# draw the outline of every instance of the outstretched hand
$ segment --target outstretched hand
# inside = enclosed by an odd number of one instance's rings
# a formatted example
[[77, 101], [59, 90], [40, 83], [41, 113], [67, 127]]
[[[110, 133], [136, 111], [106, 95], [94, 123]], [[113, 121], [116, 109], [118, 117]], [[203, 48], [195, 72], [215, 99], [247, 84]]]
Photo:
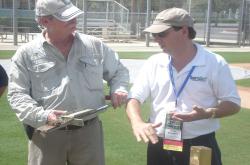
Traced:
[[135, 124], [132, 126], [134, 134], [138, 142], [140, 142], [142, 140], [146, 143], [148, 143], [150, 141], [154, 144], [158, 142], [158, 136], [157, 136], [155, 128], [159, 127], [163, 123], [157, 123], [157, 124], [141, 122], [136, 124]]
[[194, 105], [192, 111], [188, 113], [178, 112], [172, 112], [170, 113], [172, 118], [172, 119], [184, 122], [189, 122], [202, 119], [206, 119], [209, 118], [209, 115], [207, 111], [203, 108], [196, 105]]

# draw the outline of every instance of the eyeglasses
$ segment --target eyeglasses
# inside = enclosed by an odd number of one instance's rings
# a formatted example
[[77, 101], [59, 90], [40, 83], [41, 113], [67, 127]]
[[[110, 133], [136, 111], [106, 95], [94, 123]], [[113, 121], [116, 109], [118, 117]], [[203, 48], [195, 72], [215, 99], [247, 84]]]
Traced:
[[168, 35], [172, 28], [171, 28], [167, 30], [159, 33], [152, 33], [152, 35], [155, 39], [157, 37], [162, 38], [166, 37]]
[[159, 37], [160, 38], [164, 38], [167, 34], [165, 30], [164, 32], [158, 33], [152, 33], [152, 35], [154, 38]]

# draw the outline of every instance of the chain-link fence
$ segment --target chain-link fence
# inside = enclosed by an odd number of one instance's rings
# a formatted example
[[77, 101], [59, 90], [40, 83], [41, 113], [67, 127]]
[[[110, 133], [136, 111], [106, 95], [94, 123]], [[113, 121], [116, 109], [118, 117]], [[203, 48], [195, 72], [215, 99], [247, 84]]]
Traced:
[[[179, 0], [172, 4], [172, 6], [167, 7], [180, 7], [186, 9], [191, 15], [195, 19], [195, 23], [194, 27], [197, 33], [196, 39], [202, 42], [206, 42], [206, 34], [209, 29], [210, 31], [210, 39], [211, 43], [232, 43], [237, 44], [239, 35], [238, 36], [239, 31], [241, 18], [240, 17], [241, 6], [240, 2], [235, 8], [224, 10], [218, 11], [212, 11], [210, 15], [210, 26], [211, 27], [207, 26], [208, 6], [207, 2], [202, 4], [197, 2], [201, 0], [193, 0], [181, 1]], [[133, 17], [136, 18], [137, 29], [136, 34], [142, 38], [144, 37], [142, 31], [145, 27], [146, 23], [146, 13], [134, 13]], [[151, 23], [159, 11], [155, 11], [151, 10]], [[184, 1], [186, 3], [180, 3]]]
[[[211, 43], [225, 43], [246, 45], [250, 45], [250, 28], [249, 24], [250, 20], [250, 4], [249, 0], [243, 0], [233, 3], [228, 1], [228, 3], [232, 3], [232, 5], [226, 6], [220, 3], [221, 0], [151, 0], [152, 5], [148, 8], [146, 7], [149, 0], [138, 0], [137, 3], [143, 5], [132, 6], [132, 0], [115, 1], [113, 0], [72, 0], [73, 3], [81, 9], [84, 10], [84, 5], [87, 5], [87, 21], [85, 26], [82, 16], [78, 20], [78, 30], [82, 33], [84, 28], [87, 28], [87, 33], [98, 37], [111, 39], [116, 38], [121, 39], [125, 38], [128, 40], [132, 39], [145, 40], [144, 32], [142, 32], [146, 25], [148, 19], [146, 11], [150, 11], [150, 21], [151, 23], [159, 11], [171, 7], [180, 7], [186, 9], [196, 21], [195, 26], [197, 33], [196, 40], [202, 42], [206, 42], [207, 37], [209, 37]], [[36, 33], [40, 32], [34, 18], [34, 12], [35, 0], [20, 0], [16, 7], [16, 16], [18, 33], [20, 37], [18, 42], [28, 42]], [[13, 42], [13, 6], [12, 1], [6, 1], [0, 0], [0, 42]], [[211, 11], [210, 18], [208, 15], [208, 1], [212, 2], [211, 7]], [[208, 27], [208, 17], [209, 18], [211, 19]], [[209, 36], [207, 36], [208, 29], [210, 31]], [[124, 5], [129, 1], [129, 5]], [[87, 4], [83, 3], [87, 1]]]
[[241, 17], [239, 33], [238, 32], [239, 40], [239, 44], [244, 46], [245, 45], [250, 45], [250, 0], [244, 0], [242, 6], [242, 11], [245, 11], [240, 14], [242, 14]]
[[[113, 37], [119, 34], [126, 33], [129, 31], [129, 11], [127, 8], [115, 1], [105, 0], [92, 0], [88, 2], [87, 3], [87, 21], [85, 26], [84, 24], [83, 17], [78, 18], [78, 26], [77, 26], [79, 31], [85, 31], [82, 29], [86, 28], [88, 34], [93, 35], [104, 38]], [[84, 5], [80, 3], [81, 1], [77, 0], [75, 3], [76, 6], [81, 9], [84, 10]]]

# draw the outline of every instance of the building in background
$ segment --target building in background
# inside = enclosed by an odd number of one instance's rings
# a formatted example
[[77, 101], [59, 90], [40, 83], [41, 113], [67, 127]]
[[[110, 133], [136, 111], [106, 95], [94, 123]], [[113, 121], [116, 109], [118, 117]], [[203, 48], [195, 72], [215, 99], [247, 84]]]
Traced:
[[[34, 9], [36, 0], [18, 0], [16, 1], [17, 5], [17, 8], [20, 9], [25, 9], [32, 10]], [[13, 1], [11, 0], [0, 0], [0, 8], [11, 9], [13, 8]]]

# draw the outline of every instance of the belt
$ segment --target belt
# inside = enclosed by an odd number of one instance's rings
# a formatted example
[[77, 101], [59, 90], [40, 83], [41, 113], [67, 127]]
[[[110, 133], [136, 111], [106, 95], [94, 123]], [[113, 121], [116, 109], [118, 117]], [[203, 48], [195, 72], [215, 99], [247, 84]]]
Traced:
[[94, 117], [94, 118], [87, 120], [83, 122], [84, 124], [84, 126], [69, 125], [66, 126], [59, 129], [57, 130], [76, 130], [82, 128], [87, 125], [89, 125], [92, 121], [96, 119], [98, 117]]

